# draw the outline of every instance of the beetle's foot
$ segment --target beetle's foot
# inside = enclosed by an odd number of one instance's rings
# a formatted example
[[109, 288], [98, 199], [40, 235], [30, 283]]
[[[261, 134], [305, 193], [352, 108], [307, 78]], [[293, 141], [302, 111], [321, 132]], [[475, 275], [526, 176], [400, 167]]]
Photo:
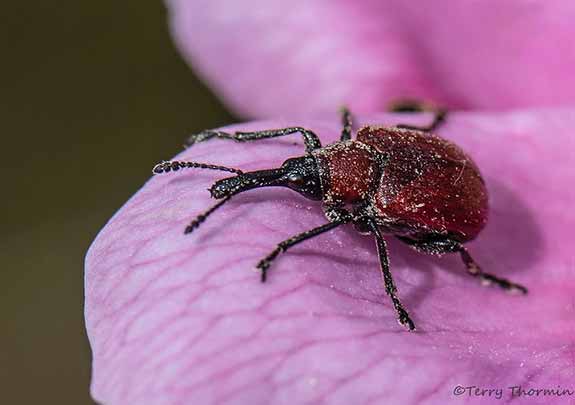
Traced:
[[256, 266], [256, 268], [260, 270], [261, 277], [260, 280], [262, 283], [266, 282], [267, 278], [267, 272], [272, 262], [278, 255], [281, 251], [281, 249], [276, 249], [269, 255], [265, 258], [260, 261]]
[[483, 285], [490, 285], [494, 284], [498, 286], [506, 291], [510, 293], [517, 294], [528, 294], [528, 289], [520, 284], [514, 283], [504, 278], [500, 278], [488, 273], [480, 273], [479, 276]]
[[519, 284], [514, 283], [504, 278], [498, 277], [492, 274], [483, 272], [480, 266], [476, 263], [463, 246], [459, 246], [459, 251], [462, 259], [470, 275], [478, 278], [483, 285], [490, 285], [494, 284], [511, 293], [527, 294], [528, 292], [527, 288]]
[[197, 143], [205, 141], [217, 136], [219, 132], [215, 131], [208, 130], [189, 136], [185, 142], [183, 147], [188, 148]]
[[403, 308], [399, 308], [397, 311], [398, 315], [398, 322], [405, 327], [411, 332], [415, 331], [416, 329], [414, 322], [411, 319], [408, 313]]

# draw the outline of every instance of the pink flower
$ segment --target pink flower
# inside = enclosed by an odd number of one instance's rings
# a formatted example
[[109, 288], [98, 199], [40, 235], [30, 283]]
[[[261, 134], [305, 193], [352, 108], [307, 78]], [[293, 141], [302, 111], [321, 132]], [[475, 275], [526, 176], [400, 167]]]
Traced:
[[230, 107], [245, 116], [256, 117], [300, 116], [321, 112], [331, 113], [344, 104], [359, 112], [377, 112], [385, 110], [388, 103], [400, 97], [428, 99], [454, 109], [482, 109], [497, 110], [538, 106], [557, 106], [575, 103], [575, 81], [572, 76], [575, 63], [575, 3], [567, 1], [484, 0], [480, 1], [441, 0], [435, 1], [368, 0], [294, 0], [290, 1], [270, 0], [237, 1], [229, 0], [168, 0], [173, 30], [180, 49], [196, 69], [225, 100]]
[[[575, 117], [572, 108], [491, 114], [454, 113], [439, 132], [467, 150], [481, 169], [492, 197], [489, 226], [468, 248], [485, 269], [528, 286], [529, 296], [510, 296], [495, 288], [484, 288], [467, 275], [459, 259], [450, 254], [440, 258], [418, 254], [389, 236], [390, 261], [400, 296], [420, 329], [411, 334], [398, 325], [382, 284], [373, 239], [344, 226], [305, 243], [282, 255], [270, 270], [268, 283], [261, 284], [253, 266], [283, 239], [326, 222], [319, 205], [285, 189], [259, 189], [238, 195], [189, 237], [182, 234], [190, 220], [213, 203], [206, 188], [221, 175], [196, 169], [153, 177], [106, 225], [89, 251], [86, 263], [86, 321], [94, 356], [92, 394], [104, 404], [397, 404], [496, 403], [495, 393], [479, 395], [470, 387], [502, 389], [502, 399], [511, 401], [511, 385], [526, 389], [575, 389], [575, 287], [573, 245], [575, 185], [574, 137]], [[301, 142], [295, 137], [247, 144], [213, 140], [184, 151], [178, 159], [224, 164], [246, 169], [276, 167], [286, 158], [303, 154]], [[316, 131], [326, 145], [339, 135], [339, 121], [334, 114], [319, 120], [258, 122], [232, 127], [241, 130], [301, 125]], [[561, 404], [575, 400], [575, 396], [523, 396], [512, 403]], [[360, 123], [397, 124], [399, 116], [379, 115], [360, 116]], [[509, 93], [503, 104], [529, 104], [530, 92], [523, 101]], [[482, 105], [480, 87], [466, 102]], [[257, 101], [250, 112], [271, 113]], [[268, 105], [285, 106], [282, 96], [268, 100]], [[314, 106], [318, 101], [302, 96], [302, 105]], [[380, 106], [373, 92], [373, 103], [362, 105], [367, 109]], [[331, 99], [319, 105], [332, 108]], [[453, 394], [460, 385], [464, 395]]]

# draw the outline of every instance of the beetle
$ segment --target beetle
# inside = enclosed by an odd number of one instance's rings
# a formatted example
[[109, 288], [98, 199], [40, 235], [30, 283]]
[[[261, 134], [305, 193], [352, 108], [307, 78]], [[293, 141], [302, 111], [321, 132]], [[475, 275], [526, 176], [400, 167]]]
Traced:
[[[433, 133], [446, 117], [445, 110], [435, 109], [433, 122], [427, 126], [399, 125], [392, 127], [370, 125], [362, 127], [352, 140], [352, 119], [349, 110], [343, 109], [342, 119], [343, 127], [339, 141], [323, 147], [317, 135], [311, 130], [299, 127], [232, 133], [208, 130], [191, 136], [187, 142], [188, 146], [214, 138], [245, 142], [284, 136], [297, 133], [303, 136], [306, 151], [303, 156], [288, 159], [278, 168], [248, 172], [233, 168], [203, 163], [183, 161], [163, 161], [154, 167], [153, 174], [165, 173], [186, 168], [198, 168], [232, 172], [233, 176], [216, 181], [209, 190], [212, 197], [220, 201], [192, 221], [185, 229], [186, 234], [195, 230], [210, 215], [237, 194], [250, 189], [279, 186], [289, 188], [309, 199], [322, 202], [327, 223], [292, 237], [278, 244], [274, 250], [257, 264], [262, 282], [266, 281], [268, 268], [278, 256], [295, 245], [345, 224], [352, 223], [361, 234], [372, 234], [375, 240], [386, 293], [391, 299], [399, 323], [412, 332], [416, 327], [401, 302], [389, 268], [388, 255], [384, 234], [392, 235], [418, 251], [429, 254], [458, 253], [469, 274], [487, 284], [494, 284], [509, 292], [528, 293], [524, 286], [483, 271], [463, 245], [474, 239], [486, 225], [488, 214], [488, 193], [479, 169], [468, 155], [455, 144]], [[407, 103], [395, 106], [394, 111], [421, 111], [420, 105]]]

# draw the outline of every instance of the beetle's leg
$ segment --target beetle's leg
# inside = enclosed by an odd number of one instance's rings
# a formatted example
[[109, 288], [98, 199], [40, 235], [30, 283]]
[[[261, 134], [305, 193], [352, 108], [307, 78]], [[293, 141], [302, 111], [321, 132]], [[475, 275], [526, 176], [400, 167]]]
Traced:
[[401, 99], [392, 102], [389, 104], [387, 110], [391, 112], [404, 113], [411, 113], [420, 112], [431, 111], [435, 110], [435, 106], [429, 103], [420, 100], [412, 99]]
[[343, 127], [340, 138], [340, 141], [346, 141], [351, 139], [352, 135], [352, 117], [350, 111], [345, 107], [344, 106], [341, 110], [342, 116], [342, 121]]
[[434, 131], [443, 123], [444, 123], [448, 112], [445, 110], [426, 103], [412, 100], [406, 100], [394, 103], [388, 108], [392, 112], [433, 112], [434, 116], [433, 120], [428, 126], [416, 126], [401, 124], [395, 126], [399, 128], [415, 130], [426, 132], [430, 132]]
[[495, 284], [507, 291], [527, 294], [528, 292], [527, 288], [519, 284], [514, 283], [504, 278], [501, 278], [491, 274], [483, 272], [480, 266], [475, 262], [466, 249], [461, 245], [459, 251], [462, 260], [466, 266], [468, 273], [473, 276], [478, 278], [485, 285]]
[[339, 215], [339, 217], [328, 223], [312, 229], [294, 236], [279, 243], [275, 249], [268, 255], [258, 263], [256, 267], [261, 270], [261, 281], [265, 282], [267, 278], [267, 271], [272, 263], [277, 257], [281, 253], [285, 252], [290, 248], [304, 241], [331, 230], [341, 225], [352, 221], [351, 215]]
[[401, 124], [395, 126], [398, 128], [414, 130], [425, 132], [432, 132], [436, 130], [443, 122], [444, 124], [447, 114], [446, 110], [438, 110], [434, 112], [434, 117], [432, 123], [426, 126], [416, 126]]
[[415, 325], [401, 303], [397, 295], [397, 289], [394, 282], [389, 268], [389, 264], [386, 243], [375, 221], [368, 219], [367, 224], [376, 239], [381, 269], [384, 281], [386, 292], [391, 299], [397, 315], [399, 323], [406, 327], [411, 331], [415, 331]]
[[197, 143], [208, 140], [212, 138], [229, 139], [234, 140], [239, 142], [252, 141], [271, 138], [284, 136], [296, 133], [301, 133], [303, 137], [307, 153], [319, 148], [321, 148], [321, 143], [317, 135], [312, 131], [299, 127], [290, 127], [286, 128], [249, 132], [243, 132], [239, 131], [232, 134], [226, 132], [209, 130], [190, 136], [184, 146], [189, 147]]
[[419, 251], [424, 253], [433, 254], [438, 254], [458, 252], [467, 269], [468, 273], [473, 276], [478, 278], [483, 284], [495, 284], [505, 290], [512, 292], [519, 292], [525, 294], [528, 292], [527, 288], [519, 284], [514, 283], [504, 278], [501, 278], [491, 274], [483, 272], [481, 268], [473, 259], [464, 246], [460, 243], [447, 238], [441, 238], [426, 240], [415, 240], [408, 238], [397, 236], [397, 238]]

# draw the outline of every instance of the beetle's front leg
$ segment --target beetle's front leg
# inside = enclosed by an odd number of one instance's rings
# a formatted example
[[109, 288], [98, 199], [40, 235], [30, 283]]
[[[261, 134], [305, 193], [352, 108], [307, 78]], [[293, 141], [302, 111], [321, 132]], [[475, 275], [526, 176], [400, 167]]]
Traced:
[[282, 253], [286, 251], [290, 248], [304, 241], [324, 233], [341, 225], [353, 221], [353, 215], [344, 208], [338, 205], [334, 205], [332, 206], [328, 206], [325, 210], [326, 217], [329, 221], [328, 223], [296, 235], [278, 244], [274, 250], [258, 263], [256, 267], [261, 271], [261, 281], [265, 282], [267, 278], [267, 271], [274, 260]]
[[310, 153], [315, 150], [321, 148], [321, 143], [318, 136], [313, 131], [300, 127], [290, 127], [286, 128], [247, 132], [238, 131], [233, 133], [228, 133], [223, 131], [207, 130], [189, 137], [184, 146], [189, 147], [197, 143], [209, 140], [213, 138], [228, 139], [240, 142], [253, 141], [278, 137], [299, 133], [303, 136], [306, 152], [306, 153]]
[[279, 243], [274, 250], [258, 263], [256, 267], [261, 271], [261, 282], [265, 282], [267, 279], [267, 271], [272, 263], [281, 253], [285, 252], [290, 248], [300, 243], [329, 231], [352, 220], [351, 214], [344, 209], [335, 209], [330, 211], [329, 217], [326, 210], [326, 216], [330, 219], [328, 223], [301, 233]]

